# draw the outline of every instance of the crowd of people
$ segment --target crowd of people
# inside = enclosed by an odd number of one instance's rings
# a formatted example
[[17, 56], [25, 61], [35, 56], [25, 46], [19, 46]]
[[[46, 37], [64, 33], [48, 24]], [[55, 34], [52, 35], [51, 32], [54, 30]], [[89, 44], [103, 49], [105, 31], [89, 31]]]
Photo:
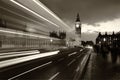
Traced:
[[117, 59], [120, 55], [120, 47], [118, 45], [114, 44], [112, 45], [95, 45], [95, 50], [98, 55], [100, 54], [100, 56], [101, 54], [103, 58], [106, 59], [109, 53], [111, 56], [112, 62], [115, 63], [116, 63]]

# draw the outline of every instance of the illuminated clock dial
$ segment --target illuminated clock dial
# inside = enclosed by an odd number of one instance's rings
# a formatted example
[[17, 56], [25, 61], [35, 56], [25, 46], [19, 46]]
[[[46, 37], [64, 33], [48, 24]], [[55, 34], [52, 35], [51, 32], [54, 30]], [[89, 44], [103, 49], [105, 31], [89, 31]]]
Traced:
[[76, 27], [79, 28], [79, 24], [76, 24]]

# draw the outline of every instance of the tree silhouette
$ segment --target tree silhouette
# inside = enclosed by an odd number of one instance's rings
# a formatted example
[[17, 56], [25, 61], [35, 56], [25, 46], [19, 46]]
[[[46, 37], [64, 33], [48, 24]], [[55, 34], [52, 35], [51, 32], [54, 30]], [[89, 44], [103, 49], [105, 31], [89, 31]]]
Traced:
[[64, 32], [59, 32], [59, 38], [61, 39], [65, 39], [66, 37], [66, 33]]

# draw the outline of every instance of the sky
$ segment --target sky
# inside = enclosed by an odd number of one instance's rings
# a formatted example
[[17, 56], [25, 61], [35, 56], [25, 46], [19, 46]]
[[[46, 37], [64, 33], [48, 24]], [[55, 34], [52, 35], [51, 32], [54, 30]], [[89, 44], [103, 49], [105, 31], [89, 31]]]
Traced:
[[94, 42], [96, 37], [97, 37], [98, 32], [102, 32], [103, 33], [108, 32], [110, 33], [114, 31], [115, 32], [119, 32], [120, 30], [120, 0], [39, 0], [44, 4], [51, 10], [59, 17], [68, 25], [71, 27], [71, 31], [73, 31], [75, 26], [75, 21], [77, 13], [81, 14], [80, 15], [80, 17], [82, 25], [82, 35], [84, 40], [94, 40]]

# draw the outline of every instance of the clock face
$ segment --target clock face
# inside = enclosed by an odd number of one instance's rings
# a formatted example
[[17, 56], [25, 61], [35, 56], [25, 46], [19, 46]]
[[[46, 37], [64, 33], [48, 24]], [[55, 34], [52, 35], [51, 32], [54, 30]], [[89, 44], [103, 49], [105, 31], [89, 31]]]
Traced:
[[79, 24], [76, 24], [76, 27], [79, 28]]

